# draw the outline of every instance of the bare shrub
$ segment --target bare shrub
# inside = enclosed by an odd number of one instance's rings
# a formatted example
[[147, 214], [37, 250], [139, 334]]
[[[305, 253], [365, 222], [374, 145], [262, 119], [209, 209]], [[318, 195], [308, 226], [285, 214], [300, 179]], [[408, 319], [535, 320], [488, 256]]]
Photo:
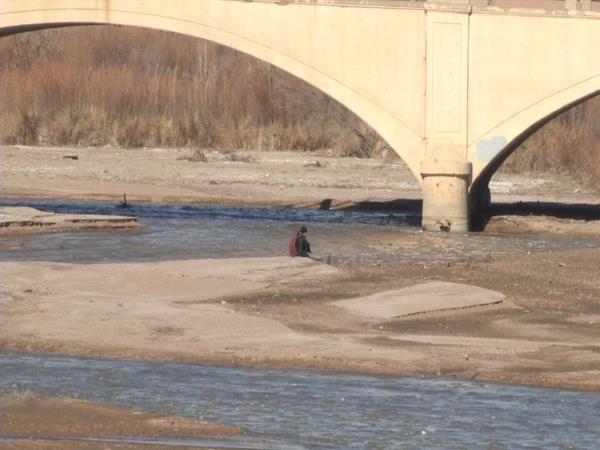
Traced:
[[600, 114], [600, 98], [597, 97], [567, 111], [554, 119], [535, 133], [517, 149], [507, 160], [502, 167], [503, 171], [509, 172], [538, 171], [561, 173], [569, 172], [581, 178], [584, 183], [593, 186], [600, 186], [600, 125], [596, 119]]
[[115, 136], [117, 145], [124, 147], [143, 147], [144, 142], [141, 123], [139, 117], [131, 117], [123, 120], [117, 123], [116, 136]]
[[50, 142], [56, 145], [60, 145], [79, 144], [78, 139], [74, 132], [75, 128], [81, 129], [78, 125], [74, 123], [77, 119], [71, 115], [70, 111], [62, 111], [44, 122], [43, 141]]
[[341, 155], [359, 145], [354, 132], [338, 119], [340, 105], [301, 81], [268, 64], [209, 42], [165, 32], [105, 26], [105, 27], [56, 29], [15, 35], [0, 40], [0, 113], [3, 123], [1, 140], [8, 143], [72, 145], [95, 145], [197, 147], [222, 149], [295, 150], [332, 150]]
[[19, 133], [19, 117], [11, 114], [3, 114], [0, 118], [0, 138], [1, 142], [11, 145], [15, 145], [19, 143], [20, 138]]
[[2, 125], [2, 129], [0, 137], [8, 144], [33, 145], [37, 144], [40, 128], [41, 118], [34, 114], [25, 111], [21, 111], [15, 115], [7, 115], [3, 116]]
[[226, 158], [228, 161], [235, 162], [254, 162], [255, 158], [251, 155], [247, 153], [243, 152], [232, 152], [226, 154]]
[[191, 155], [184, 157], [185, 160], [193, 162], [200, 162], [204, 163], [208, 162], [208, 159], [204, 150], [200, 149], [194, 149], [194, 150]]

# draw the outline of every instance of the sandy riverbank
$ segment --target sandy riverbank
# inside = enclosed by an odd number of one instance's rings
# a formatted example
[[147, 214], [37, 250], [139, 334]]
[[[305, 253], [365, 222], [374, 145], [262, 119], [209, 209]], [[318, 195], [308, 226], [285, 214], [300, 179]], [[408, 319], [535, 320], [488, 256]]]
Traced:
[[411, 263], [386, 266], [336, 268], [304, 259], [281, 258], [178, 261], [147, 263], [81, 265], [38, 262], [0, 263], [2, 286], [1, 346], [6, 349], [137, 359], [322, 369], [335, 371], [395, 375], [450, 376], [542, 386], [600, 390], [600, 314], [596, 306], [600, 285], [595, 272], [600, 260], [597, 250], [543, 255], [527, 255], [518, 259], [424, 265]]
[[[20, 439], [0, 441], [0, 449], [11, 450], [45, 449], [68, 450], [83, 449], [90, 450], [110, 448], [136, 450], [146, 448], [159, 448], [155, 445], [147, 444], [141, 445], [113, 442], [116, 440], [161, 438], [188, 439], [225, 438], [237, 437], [243, 434], [244, 430], [232, 426], [206, 423], [182, 417], [161, 415], [155, 413], [67, 398], [40, 398], [27, 394], [15, 396], [0, 395], [0, 437], [19, 437]], [[82, 441], [77, 438], [91, 438], [99, 442]], [[180, 448], [162, 444], [160, 448]], [[101, 441], [109, 438], [108, 442]]]
[[[421, 209], [421, 195], [419, 183], [401, 159], [377, 160], [332, 157], [322, 154], [294, 152], [241, 152], [230, 154], [206, 151], [206, 162], [190, 162], [191, 150], [180, 149], [51, 148], [0, 146], [0, 199], [37, 199], [103, 201], [118, 204], [126, 193], [129, 203], [144, 202], [222, 204], [369, 210], [400, 210], [419, 213]], [[552, 174], [529, 174], [519, 175], [498, 173], [491, 182], [492, 200], [499, 206], [487, 228], [491, 232], [580, 234], [600, 236], [600, 199], [598, 191], [587, 190], [573, 176]], [[506, 209], [503, 205], [513, 205], [519, 202], [524, 206]], [[570, 206], [575, 204], [584, 205], [575, 210]], [[533, 209], [536, 215], [535, 220], [529, 215]]]
[[[125, 192], [130, 202], [239, 204], [274, 206], [295, 206], [318, 207], [323, 200], [330, 199], [334, 208], [368, 199], [382, 201], [398, 199], [397, 192], [403, 192], [402, 198], [420, 199], [420, 189], [418, 184], [402, 161], [363, 160], [352, 158], [337, 158], [301, 153], [269, 152], [244, 153], [232, 159], [226, 155], [208, 151], [208, 162], [193, 162], [185, 159], [192, 155], [189, 150], [167, 149], [76, 149], [0, 146], [0, 160], [4, 161], [0, 169], [0, 198], [37, 198], [119, 202]], [[76, 155], [78, 159], [63, 158]]]
[[45, 233], [52, 232], [65, 232], [97, 230], [109, 231], [138, 229], [142, 227], [137, 218], [125, 216], [111, 215], [71, 214], [59, 214], [28, 207], [0, 207], [0, 235]]

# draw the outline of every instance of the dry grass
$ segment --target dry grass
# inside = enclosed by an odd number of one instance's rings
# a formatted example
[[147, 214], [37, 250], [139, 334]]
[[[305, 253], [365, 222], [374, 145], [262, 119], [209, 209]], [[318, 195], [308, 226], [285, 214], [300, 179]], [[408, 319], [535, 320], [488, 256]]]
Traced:
[[208, 162], [208, 158], [206, 155], [205, 151], [201, 149], [194, 149], [191, 155], [181, 158], [182, 159], [193, 162], [199, 162], [203, 163]]
[[370, 136], [375, 149], [385, 148], [385, 143], [370, 129], [341, 106], [303, 82], [263, 62], [209, 42], [170, 33], [131, 28], [103, 27], [87, 27], [50, 30], [15, 35], [0, 39], [0, 122], [2, 143], [17, 144], [144, 147], [149, 146], [205, 148], [228, 150], [333, 150], [340, 154], [347, 153], [368, 156], [371, 149], [365, 149], [364, 135]]
[[600, 187], [600, 97], [596, 97], [575, 107], [556, 118], [530, 137], [527, 141], [510, 156], [502, 167], [502, 171], [513, 172], [534, 172], [538, 171], [560, 173], [570, 173], [582, 179], [585, 184], [595, 187]]

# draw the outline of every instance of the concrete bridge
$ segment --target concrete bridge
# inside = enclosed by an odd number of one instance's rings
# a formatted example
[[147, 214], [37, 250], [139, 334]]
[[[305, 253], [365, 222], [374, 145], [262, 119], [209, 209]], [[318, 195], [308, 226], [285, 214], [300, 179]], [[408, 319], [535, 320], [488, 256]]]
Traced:
[[0, 36], [30, 30], [73, 25], [110, 24], [136, 26], [171, 31], [210, 40], [246, 53], [280, 67], [335, 98], [367, 122], [390, 144], [421, 182], [423, 194], [423, 228], [435, 230], [467, 231], [471, 212], [489, 200], [488, 180], [519, 143], [559, 113], [600, 93], [600, 52], [596, 47], [600, 39], [600, 3], [583, 0], [552, 1], [474, 0], [453, 0], [424, 2], [389, 0], [4, 0], [0, 1]]

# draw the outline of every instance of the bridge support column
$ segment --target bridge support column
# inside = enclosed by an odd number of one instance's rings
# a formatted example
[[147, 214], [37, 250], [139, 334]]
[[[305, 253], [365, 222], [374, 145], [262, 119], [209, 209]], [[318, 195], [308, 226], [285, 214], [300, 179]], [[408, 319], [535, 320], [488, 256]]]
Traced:
[[448, 4], [426, 3], [427, 17], [426, 149], [421, 165], [423, 202], [422, 219], [422, 229], [434, 231], [465, 232], [469, 229], [468, 189], [471, 182], [472, 172], [471, 163], [467, 161], [468, 123], [468, 76], [470, 17], [472, 6], [470, 0], [454, 0]]
[[469, 219], [468, 188], [471, 180], [472, 172], [471, 163], [462, 161], [436, 162], [423, 162], [421, 165], [423, 205], [422, 212], [422, 229], [429, 231], [466, 232], [469, 230]]

